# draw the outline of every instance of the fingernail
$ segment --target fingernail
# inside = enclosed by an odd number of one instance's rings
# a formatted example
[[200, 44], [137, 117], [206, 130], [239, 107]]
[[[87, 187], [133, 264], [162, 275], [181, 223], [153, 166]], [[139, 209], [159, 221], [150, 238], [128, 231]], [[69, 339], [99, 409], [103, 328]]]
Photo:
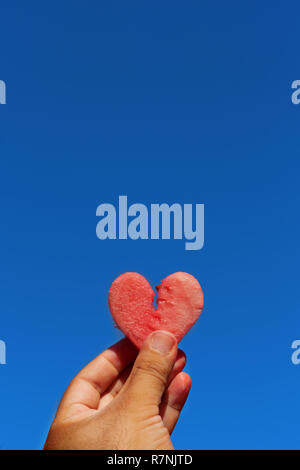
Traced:
[[167, 354], [172, 350], [175, 345], [176, 341], [175, 337], [169, 333], [162, 331], [157, 331], [151, 334], [151, 348], [156, 351], [157, 351], [162, 354]]

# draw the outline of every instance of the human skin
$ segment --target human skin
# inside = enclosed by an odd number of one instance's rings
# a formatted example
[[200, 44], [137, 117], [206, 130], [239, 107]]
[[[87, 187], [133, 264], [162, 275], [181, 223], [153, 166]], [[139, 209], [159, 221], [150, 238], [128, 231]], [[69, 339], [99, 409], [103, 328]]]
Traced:
[[186, 361], [184, 353], [178, 349], [175, 337], [170, 332], [156, 331], [149, 335], [139, 352], [128, 339], [124, 339], [102, 353], [82, 370], [72, 381], [65, 393], [58, 408], [56, 416], [51, 426], [44, 448], [48, 450], [138, 450], [144, 449], [157, 450], [169, 450], [173, 448], [170, 436], [175, 426], [190, 390], [191, 382], [190, 376], [182, 371]]

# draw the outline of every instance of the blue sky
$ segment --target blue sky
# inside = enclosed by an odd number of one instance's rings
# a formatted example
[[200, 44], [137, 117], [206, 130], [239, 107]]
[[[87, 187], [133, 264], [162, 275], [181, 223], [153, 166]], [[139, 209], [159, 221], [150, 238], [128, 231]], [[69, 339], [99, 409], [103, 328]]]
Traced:
[[[173, 437], [176, 449], [300, 448], [299, 407], [300, 367], [291, 363], [291, 343], [300, 337], [299, 302], [299, 148], [300, 106], [291, 104], [291, 82], [300, 78], [299, 47], [299, 3], [246, 1], [210, 2], [105, 2], [68, 0], [47, 2], [11, 0], [0, 6], [0, 79], [7, 83], [7, 105], [0, 105], [0, 187], [1, 199], [0, 338], [7, 344], [7, 364], [0, 366], [0, 448], [40, 449], [62, 393], [78, 370], [122, 335], [114, 329], [107, 305], [109, 284], [124, 271], [140, 271], [154, 285], [173, 271], [186, 271], [197, 277], [204, 291], [205, 307], [200, 320], [181, 343], [188, 357], [187, 369], [193, 381], [191, 394]], [[96, 207], [103, 202], [117, 204], [119, 195], [127, 194], [129, 203], [205, 203], [205, 247], [199, 251], [186, 251], [182, 240], [120, 240], [100, 241], [96, 236]]]

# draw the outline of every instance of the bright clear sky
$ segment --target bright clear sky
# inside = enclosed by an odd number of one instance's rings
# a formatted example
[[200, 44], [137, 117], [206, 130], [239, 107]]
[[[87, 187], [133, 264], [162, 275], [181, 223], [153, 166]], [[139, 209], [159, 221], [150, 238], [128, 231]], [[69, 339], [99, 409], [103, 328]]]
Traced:
[[[299, 2], [228, 1], [172, 2], [26, 1], [11, 0], [0, 5], [0, 79], [7, 83], [7, 105], [0, 105], [0, 185], [1, 199], [0, 338], [7, 344], [7, 365], [0, 365], [0, 448], [41, 448], [61, 394], [75, 373], [91, 359], [121, 336], [114, 328], [106, 303], [110, 283], [125, 270], [141, 272], [154, 285], [171, 272], [182, 270], [195, 275], [204, 289], [205, 307], [199, 322], [183, 341], [193, 382], [192, 391], [173, 438], [176, 449], [249, 448], [300, 448], [299, 407], [300, 367], [291, 363], [291, 343], [300, 337], [299, 302], [299, 153], [300, 107], [291, 103], [291, 82], [300, 78], [299, 47]], [[100, 241], [96, 236], [96, 207], [103, 202], [117, 204], [118, 196], [126, 194], [130, 203], [205, 203], [205, 248], [200, 251], [184, 251], [184, 241]]]

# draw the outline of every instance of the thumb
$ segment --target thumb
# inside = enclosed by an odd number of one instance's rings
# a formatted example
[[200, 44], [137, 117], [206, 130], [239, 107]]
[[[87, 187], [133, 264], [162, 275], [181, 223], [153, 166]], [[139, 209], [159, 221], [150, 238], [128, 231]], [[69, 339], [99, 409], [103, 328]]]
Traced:
[[126, 385], [126, 395], [129, 400], [135, 407], [141, 405], [159, 405], [163, 394], [167, 386], [169, 376], [173, 368], [177, 354], [177, 342], [175, 336], [168, 332], [159, 330], [154, 332], [149, 335], [144, 343], [136, 360]]

